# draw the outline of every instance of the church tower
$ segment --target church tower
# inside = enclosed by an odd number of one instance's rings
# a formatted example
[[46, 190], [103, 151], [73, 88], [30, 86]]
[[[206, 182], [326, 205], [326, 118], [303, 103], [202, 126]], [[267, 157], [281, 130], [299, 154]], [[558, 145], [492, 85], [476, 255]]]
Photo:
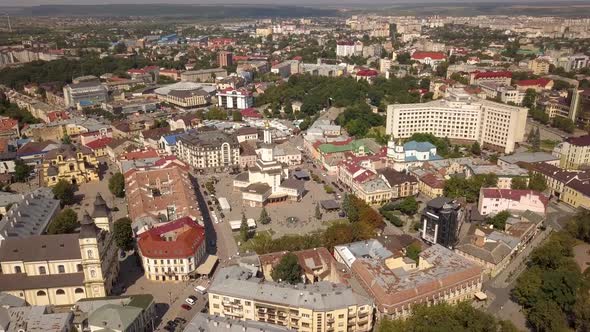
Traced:
[[[118, 276], [119, 270], [119, 264], [116, 244], [112, 233], [102, 228], [97, 226], [96, 221], [86, 211], [80, 223], [79, 244], [81, 253], [82, 267], [84, 275], [84, 284], [87, 298], [103, 297], [109, 294]], [[107, 222], [103, 224], [110, 229], [110, 213]], [[103, 221], [101, 216], [96, 219]]]
[[103, 231], [94, 222], [88, 213], [86, 212], [82, 219], [79, 236], [79, 241], [81, 253], [84, 276], [84, 282], [86, 290], [86, 294], [88, 298], [103, 297], [107, 295], [105, 287], [100, 254], [101, 248], [101, 241], [104, 236]]
[[405, 160], [405, 154], [404, 147], [400, 140], [396, 143], [394, 138], [391, 138], [389, 142], [388, 141], [387, 152], [387, 158], [395, 162], [404, 162]]
[[260, 157], [263, 162], [272, 162], [274, 159], [271, 133], [268, 122], [266, 122], [265, 125], [263, 140], [263, 145], [262, 143], [260, 150], [259, 148], [260, 153]]
[[108, 232], [112, 232], [112, 223], [111, 212], [105, 201], [100, 193], [97, 193], [95, 199], [93, 206], [92, 218], [93, 218], [95, 224], [100, 228]]

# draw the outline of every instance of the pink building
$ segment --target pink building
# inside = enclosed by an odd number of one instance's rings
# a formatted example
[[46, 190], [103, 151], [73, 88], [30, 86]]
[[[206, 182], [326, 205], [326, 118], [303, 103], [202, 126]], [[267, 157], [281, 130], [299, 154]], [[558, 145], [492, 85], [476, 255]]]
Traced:
[[545, 215], [546, 208], [549, 200], [544, 194], [531, 190], [520, 190], [489, 188], [481, 188], [478, 206], [478, 210], [481, 215], [493, 215], [506, 210], [522, 212], [528, 210], [538, 214]]

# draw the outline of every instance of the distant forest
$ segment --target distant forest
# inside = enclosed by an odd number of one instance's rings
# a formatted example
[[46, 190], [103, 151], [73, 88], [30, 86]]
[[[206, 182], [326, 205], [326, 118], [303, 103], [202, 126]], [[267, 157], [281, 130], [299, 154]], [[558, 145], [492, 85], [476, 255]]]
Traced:
[[160, 17], [164, 16], [173, 17], [196, 18], [206, 18], [210, 19], [231, 17], [236, 18], [291, 17], [303, 17], [336, 16], [338, 11], [330, 9], [323, 9], [304, 7], [290, 6], [230, 5], [210, 5], [146, 4], [142, 5], [132, 4], [114, 4], [110, 5], [42, 5], [30, 7], [22, 7], [18, 14], [24, 16], [107, 16], [114, 17], [143, 16]]

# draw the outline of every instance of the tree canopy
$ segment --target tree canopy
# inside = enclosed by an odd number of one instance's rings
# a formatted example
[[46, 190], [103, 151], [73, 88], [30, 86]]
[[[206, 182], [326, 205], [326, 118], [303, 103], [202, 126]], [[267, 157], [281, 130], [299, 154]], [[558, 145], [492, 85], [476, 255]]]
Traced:
[[108, 188], [109, 186], [109, 191], [115, 196], [120, 198], [125, 197], [125, 182], [123, 174], [119, 172], [117, 172], [109, 179]]
[[118, 247], [123, 250], [129, 250], [133, 248], [133, 233], [131, 225], [132, 222], [130, 218], [126, 217], [123, 217], [114, 222], [113, 229], [113, 234]]
[[79, 223], [77, 219], [77, 215], [75, 211], [68, 208], [61, 211], [49, 225], [47, 231], [48, 234], [65, 234], [72, 233], [79, 227]]
[[491, 315], [473, 307], [468, 303], [462, 302], [456, 305], [451, 305], [446, 303], [434, 305], [429, 307], [423, 305], [413, 306], [413, 312], [411, 316], [404, 320], [391, 320], [383, 319], [375, 331], [379, 332], [438, 332], [442, 331], [463, 332], [516, 332], [517, 330], [510, 322], [498, 320]]
[[301, 277], [303, 271], [301, 267], [298, 262], [298, 259], [296, 255], [292, 253], [288, 253], [282, 257], [279, 263], [273, 268], [272, 275], [273, 280], [277, 282], [283, 282], [292, 284], [296, 284], [302, 282]]
[[71, 183], [61, 178], [53, 188], [52, 191], [56, 199], [60, 200], [63, 205], [72, 205], [75, 201], [75, 186]]

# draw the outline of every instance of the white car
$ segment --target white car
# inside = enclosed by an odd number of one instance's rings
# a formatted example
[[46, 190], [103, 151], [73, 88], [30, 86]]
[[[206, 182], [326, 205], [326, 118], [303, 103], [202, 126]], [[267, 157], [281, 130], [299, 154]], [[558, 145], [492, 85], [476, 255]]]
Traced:
[[186, 297], [185, 302], [188, 304], [192, 306], [197, 302], [191, 298], [187, 298]]

